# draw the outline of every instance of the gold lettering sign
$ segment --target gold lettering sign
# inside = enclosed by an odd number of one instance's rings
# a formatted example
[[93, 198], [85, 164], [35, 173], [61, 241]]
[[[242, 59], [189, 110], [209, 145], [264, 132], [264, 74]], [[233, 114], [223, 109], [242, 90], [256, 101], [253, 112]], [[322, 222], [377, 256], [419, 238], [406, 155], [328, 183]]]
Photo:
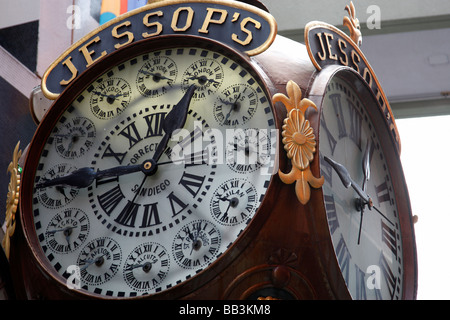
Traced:
[[315, 67], [320, 71], [330, 65], [340, 65], [352, 68], [363, 77], [375, 95], [381, 110], [385, 115], [395, 141], [400, 152], [400, 139], [391, 108], [378, 80], [373, 70], [357, 43], [361, 42], [358, 36], [356, 44], [347, 34], [333, 26], [322, 22], [309, 22], [305, 28], [305, 43], [310, 58]]
[[45, 72], [41, 84], [42, 91], [47, 98], [56, 99], [62, 91], [84, 71], [102, 58], [116, 50], [125, 48], [134, 42], [160, 36], [171, 35], [192, 35], [216, 40], [230, 46], [251, 56], [256, 55], [266, 50], [273, 42], [277, 32], [277, 26], [274, 18], [264, 10], [242, 2], [223, 0], [167, 0], [153, 3], [131, 11], [108, 22], [84, 37], [74, 44], [55, 61]]

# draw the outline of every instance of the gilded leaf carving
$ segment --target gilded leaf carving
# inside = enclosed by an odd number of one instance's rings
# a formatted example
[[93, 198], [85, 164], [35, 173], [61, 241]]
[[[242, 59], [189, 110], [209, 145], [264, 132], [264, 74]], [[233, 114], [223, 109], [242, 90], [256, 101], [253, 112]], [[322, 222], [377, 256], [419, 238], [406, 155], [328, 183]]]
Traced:
[[286, 86], [286, 91], [289, 96], [279, 93], [274, 95], [272, 99], [274, 103], [279, 102], [283, 103], [288, 113], [287, 117], [285, 118], [282, 132], [284, 148], [287, 153], [287, 157], [291, 159], [292, 167], [290, 173], [284, 173], [279, 170], [279, 177], [284, 183], [289, 184], [296, 182], [295, 191], [298, 199], [303, 205], [309, 201], [311, 192], [310, 187], [319, 188], [323, 185], [325, 177], [315, 178], [310, 169], [310, 163], [314, 158], [314, 154], [316, 150], [316, 144], [314, 131], [309, 122], [305, 117], [305, 113], [308, 108], [312, 107], [317, 110], [315, 104], [310, 100], [302, 97], [301, 89], [295, 82], [289, 81]]

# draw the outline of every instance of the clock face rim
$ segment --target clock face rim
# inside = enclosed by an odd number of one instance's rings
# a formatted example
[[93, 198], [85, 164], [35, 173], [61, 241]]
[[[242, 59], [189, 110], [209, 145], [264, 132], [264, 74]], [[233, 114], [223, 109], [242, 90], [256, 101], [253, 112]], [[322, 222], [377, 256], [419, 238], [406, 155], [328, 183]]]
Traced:
[[[34, 261], [45, 275], [58, 285], [63, 290], [67, 290], [65, 279], [55, 271], [53, 266], [48, 260], [42, 249], [35, 230], [32, 209], [33, 188], [37, 166], [42, 151], [51, 132], [68, 105], [72, 103], [88, 86], [107, 70], [134, 57], [147, 52], [156, 50], [160, 47], [200, 47], [210, 50], [215, 50], [223, 55], [231, 57], [260, 81], [260, 86], [266, 96], [270, 98], [272, 84], [266, 74], [244, 54], [228, 46], [211, 39], [194, 36], [180, 36], [168, 35], [136, 42], [112, 53], [98, 61], [80, 75], [68, 86], [54, 103], [41, 121], [30, 143], [26, 156], [20, 193], [20, 217], [21, 227], [28, 247], [31, 251]], [[193, 277], [161, 292], [142, 296], [120, 298], [116, 297], [109, 297], [84, 290], [70, 290], [72, 295], [84, 298], [107, 299], [144, 299], [149, 297], [168, 298], [175, 298], [188, 294], [200, 286], [205, 284], [222, 271], [239, 256], [241, 251], [251, 242], [252, 236], [256, 234], [267, 219], [275, 202], [274, 200], [279, 190], [278, 183], [272, 174], [264, 197], [250, 222], [239, 236], [225, 252], [207, 267]], [[273, 114], [275, 129], [280, 130], [279, 118], [271, 99], [267, 99]], [[282, 151], [278, 147], [274, 159], [278, 163]]]
[[[398, 211], [403, 253], [402, 299], [415, 299], [417, 294], [417, 258], [414, 229], [408, 191], [400, 159], [399, 151], [396, 147], [386, 119], [382, 114], [382, 109], [376, 97], [364, 79], [353, 68], [341, 66], [328, 66], [321, 71], [310, 88], [308, 97], [315, 102], [318, 108], [317, 117], [311, 122], [318, 134], [317, 145], [319, 145], [320, 133], [320, 117], [328, 86], [334, 77], [339, 77], [349, 82], [357, 81], [364, 86], [364, 94], [360, 99], [364, 101], [364, 98], [371, 99], [379, 109], [371, 112], [365, 108], [372, 122], [377, 124], [376, 132], [379, 140], [382, 144], [381, 148], [385, 156], [394, 192]], [[310, 202], [318, 205], [318, 209], [312, 213], [313, 226], [320, 240], [318, 244], [320, 255], [330, 284], [331, 290], [337, 298], [352, 299], [340, 269], [331, 237], [325, 206], [323, 189], [321, 188], [312, 195]], [[311, 166], [313, 172], [319, 176], [321, 172], [320, 165], [320, 159], [318, 151]], [[398, 199], [407, 199], [407, 201], [398, 201]]]

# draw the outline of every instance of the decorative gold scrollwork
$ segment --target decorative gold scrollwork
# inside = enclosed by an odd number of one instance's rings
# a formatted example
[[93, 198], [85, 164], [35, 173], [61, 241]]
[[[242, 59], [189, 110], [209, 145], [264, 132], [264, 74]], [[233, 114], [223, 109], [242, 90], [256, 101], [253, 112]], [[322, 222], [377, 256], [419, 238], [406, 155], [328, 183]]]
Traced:
[[350, 36], [354, 43], [358, 45], [360, 47], [362, 43], [362, 33], [361, 33], [359, 20], [356, 17], [356, 13], [355, 8], [352, 1], [351, 0], [350, 5], [345, 6], [345, 10], [349, 13], [349, 17], [345, 16], [343, 20], [343, 25], [349, 28]]
[[5, 223], [6, 229], [4, 237], [2, 243], [6, 256], [9, 260], [10, 248], [10, 239], [13, 235], [15, 230], [16, 222], [15, 216], [18, 206], [19, 201], [20, 181], [20, 174], [18, 164], [18, 162], [22, 154], [22, 150], [19, 150], [20, 140], [16, 146], [13, 154], [13, 158], [12, 162], [8, 166], [7, 170], [10, 174], [10, 182], [8, 187], [8, 191], [6, 203], [6, 212]]
[[309, 164], [314, 158], [314, 154], [316, 150], [316, 143], [313, 129], [310, 125], [309, 121], [305, 119], [305, 112], [310, 106], [317, 110], [316, 105], [310, 100], [302, 97], [301, 88], [292, 80], [287, 83], [286, 88], [289, 98], [280, 93], [275, 94], [272, 99], [274, 103], [279, 101], [283, 103], [287, 109], [288, 115], [284, 122], [282, 133], [284, 148], [287, 152], [287, 157], [291, 159], [292, 167], [291, 171], [287, 175], [279, 170], [280, 179], [287, 184], [291, 184], [296, 181], [295, 189], [298, 200], [304, 205], [310, 200], [310, 186], [314, 188], [320, 188], [324, 182], [324, 177], [317, 178], [312, 175]]

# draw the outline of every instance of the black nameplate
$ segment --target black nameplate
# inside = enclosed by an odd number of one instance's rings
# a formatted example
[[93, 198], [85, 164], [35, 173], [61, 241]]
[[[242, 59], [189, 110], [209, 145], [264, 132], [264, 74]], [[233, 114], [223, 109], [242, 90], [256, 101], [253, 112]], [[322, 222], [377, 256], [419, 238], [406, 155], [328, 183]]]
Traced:
[[276, 20], [268, 13], [256, 7], [237, 1], [208, 0], [200, 1], [194, 0], [190, 1], [166, 1], [148, 5], [129, 12], [114, 19], [103, 25], [74, 44], [65, 52], [46, 70], [41, 84], [42, 90], [46, 97], [50, 99], [56, 99], [63, 90], [79, 75], [97, 61], [105, 56], [134, 42], [161, 36], [172, 35], [194, 35], [218, 41], [250, 55], [256, 55], [267, 49], [274, 40], [277, 30]]

